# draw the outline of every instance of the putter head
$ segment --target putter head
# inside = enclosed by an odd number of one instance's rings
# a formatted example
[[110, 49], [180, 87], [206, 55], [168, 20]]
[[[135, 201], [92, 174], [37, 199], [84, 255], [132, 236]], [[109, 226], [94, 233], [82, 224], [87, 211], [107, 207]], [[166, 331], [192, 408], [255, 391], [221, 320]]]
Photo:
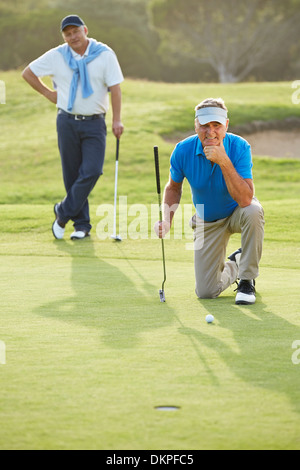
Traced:
[[118, 242], [121, 242], [122, 241], [122, 237], [121, 239], [120, 235], [115, 235], [117, 236], [112, 235], [111, 238]]
[[166, 302], [164, 290], [160, 290], [159, 292], [160, 298], [160, 302]]

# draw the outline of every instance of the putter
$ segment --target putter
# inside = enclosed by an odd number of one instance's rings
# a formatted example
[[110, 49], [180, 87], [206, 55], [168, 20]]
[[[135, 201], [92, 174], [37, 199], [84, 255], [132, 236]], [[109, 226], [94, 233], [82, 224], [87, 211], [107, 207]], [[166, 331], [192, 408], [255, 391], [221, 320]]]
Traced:
[[[162, 221], [162, 213], [161, 194], [160, 175], [159, 164], [159, 160], [158, 147], [156, 146], [155, 145], [154, 150], [155, 167], [156, 173], [156, 181], [158, 198], [159, 210], [159, 219], [161, 223]], [[159, 290], [160, 302], [164, 302], [166, 301], [165, 296], [164, 287], [166, 280], [166, 271], [165, 260], [164, 239], [162, 238], [161, 237], [163, 265], [164, 277], [164, 279], [162, 284], [162, 288], [163, 289]]]
[[119, 153], [120, 141], [121, 140], [117, 139], [116, 144], [116, 153], [115, 172], [115, 184], [114, 203], [114, 226], [113, 231], [114, 229], [113, 235], [110, 237], [116, 241], [122, 241], [122, 238], [116, 233], [117, 213], [117, 198], [118, 178], [118, 173]]

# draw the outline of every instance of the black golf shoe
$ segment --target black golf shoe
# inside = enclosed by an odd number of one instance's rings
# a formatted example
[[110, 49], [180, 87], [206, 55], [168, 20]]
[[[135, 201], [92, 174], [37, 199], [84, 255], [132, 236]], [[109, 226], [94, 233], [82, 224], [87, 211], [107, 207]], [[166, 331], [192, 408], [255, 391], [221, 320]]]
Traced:
[[242, 252], [242, 248], [240, 248], [234, 252], [229, 256], [228, 257], [229, 260], [234, 261], [237, 265], [239, 268], [241, 254]]
[[238, 305], [249, 305], [254, 304], [256, 300], [255, 289], [255, 281], [249, 280], [240, 280], [240, 281], [236, 290], [237, 292], [235, 303]]

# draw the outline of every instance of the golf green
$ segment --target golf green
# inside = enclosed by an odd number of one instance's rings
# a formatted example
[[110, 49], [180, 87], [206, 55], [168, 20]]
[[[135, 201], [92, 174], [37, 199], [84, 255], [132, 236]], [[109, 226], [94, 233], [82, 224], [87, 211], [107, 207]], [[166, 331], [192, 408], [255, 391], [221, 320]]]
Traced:
[[[123, 88], [125, 133], [121, 140], [118, 193], [127, 206], [126, 221], [120, 219], [122, 244], [110, 240], [111, 226], [103, 233], [105, 211], [113, 208], [115, 151], [115, 142], [108, 124], [107, 154], [104, 173], [90, 198], [93, 229], [91, 238], [76, 242], [70, 241], [71, 223], [67, 227], [65, 241], [54, 240], [52, 235], [53, 207], [64, 195], [55, 131], [55, 108], [40, 97], [21, 80], [19, 71], [4, 72], [0, 78], [7, 84], [6, 106], [1, 106], [0, 179], [0, 269], [1, 291], [0, 356], [0, 449], [28, 450], [32, 449], [177, 450], [219, 449], [300, 449], [300, 278], [299, 215], [300, 161], [254, 156], [254, 177], [256, 193], [265, 210], [265, 239], [255, 306], [236, 306], [234, 285], [215, 300], [198, 300], [194, 292], [193, 252], [186, 245], [191, 243], [191, 232], [186, 230], [187, 215], [192, 211], [190, 191], [185, 183], [182, 201], [184, 224], [179, 224], [180, 213], [176, 214], [177, 232], [165, 241], [167, 280], [165, 286], [166, 303], [161, 303], [159, 297], [163, 275], [161, 243], [153, 234], [152, 227], [158, 216], [156, 191], [153, 146], [159, 145], [162, 189], [168, 179], [170, 155], [174, 146], [174, 134], [193, 133], [194, 106], [207, 96], [222, 96], [230, 112], [230, 122], [235, 125], [258, 119], [268, 120], [300, 115], [300, 109], [291, 103], [291, 83], [247, 83], [231, 85], [203, 84], [166, 84], [126, 79]], [[240, 236], [234, 235], [229, 243], [228, 254], [240, 247]], [[206, 314], [214, 315], [214, 323], [206, 324]]]
[[[0, 447], [14, 449], [213, 449], [286, 449], [299, 448], [300, 366], [292, 363], [292, 343], [300, 337], [300, 326], [297, 287], [300, 281], [299, 270], [262, 263], [257, 302], [254, 306], [235, 306], [234, 286], [216, 300], [198, 300], [194, 293], [194, 278], [192, 254], [185, 251], [184, 242], [166, 242], [167, 271], [166, 304], [160, 303], [158, 294], [162, 278], [159, 240], [100, 241], [95, 237], [78, 242], [52, 240], [50, 233], [38, 236], [31, 234], [11, 236], [10, 247], [1, 252], [2, 316], [0, 339], [6, 344], [6, 365], [0, 365], [1, 388], [0, 395], [2, 423], [0, 434]], [[158, 411], [157, 406], [177, 406], [177, 411]], [[213, 324], [206, 324], [205, 317], [209, 312], [216, 318]], [[186, 260], [175, 260], [179, 249]]]

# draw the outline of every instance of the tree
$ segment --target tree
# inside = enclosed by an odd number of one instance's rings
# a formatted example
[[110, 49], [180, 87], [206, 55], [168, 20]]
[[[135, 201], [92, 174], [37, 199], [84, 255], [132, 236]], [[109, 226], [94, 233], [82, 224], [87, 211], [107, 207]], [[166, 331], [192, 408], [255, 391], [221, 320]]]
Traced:
[[160, 34], [163, 49], [168, 50], [170, 54], [177, 54], [178, 59], [182, 55], [190, 57], [194, 61], [208, 64], [216, 71], [220, 82], [237, 82], [247, 78], [252, 71], [269, 62], [278, 59], [288, 52], [295, 39], [299, 40], [299, 21], [300, 15], [299, 0], [287, 0], [283, 2], [279, 0], [212, 0], [208, 2], [204, 0], [153, 0], [151, 4], [152, 21]]
[[18, 67], [23, 67], [47, 50], [58, 45], [63, 41], [60, 31], [60, 23], [62, 18], [70, 13], [79, 14], [87, 24], [89, 31], [89, 36], [108, 44], [116, 53], [120, 62], [125, 77], [144, 78], [154, 80], [162, 80], [161, 65], [156, 51], [159, 44], [158, 34], [149, 26], [149, 17], [147, 11], [147, 0], [90, 0], [86, 3], [79, 0], [38, 0], [14, 0], [8, 1], [0, 0], [0, 42], [6, 46], [0, 49], [0, 69], [5, 70]]

